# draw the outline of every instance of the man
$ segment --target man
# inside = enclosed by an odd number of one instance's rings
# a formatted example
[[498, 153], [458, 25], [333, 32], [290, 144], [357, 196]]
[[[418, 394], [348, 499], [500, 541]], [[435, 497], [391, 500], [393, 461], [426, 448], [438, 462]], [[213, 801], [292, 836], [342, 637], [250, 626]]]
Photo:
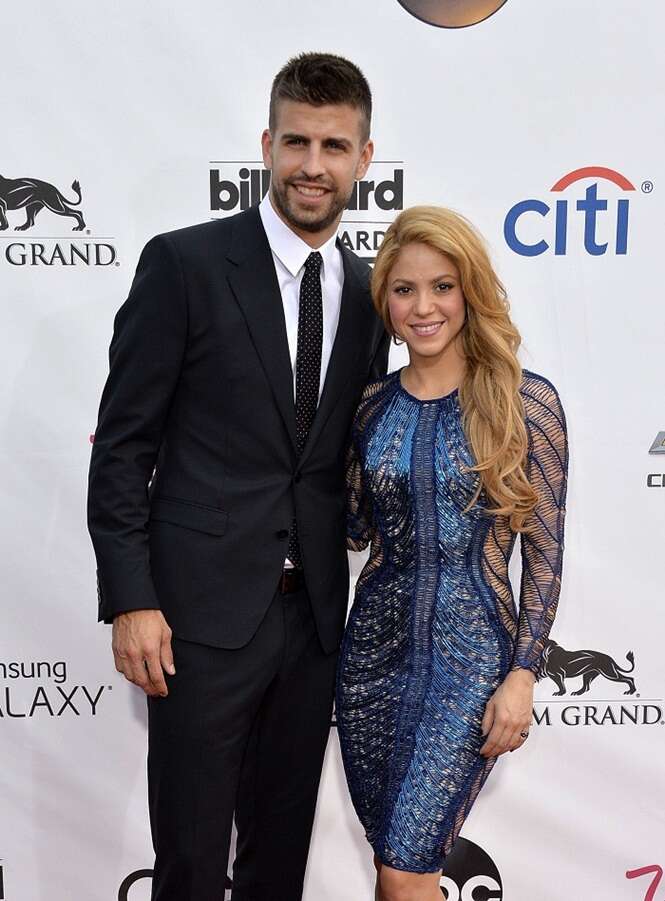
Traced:
[[343, 460], [350, 424], [364, 384], [385, 372], [389, 344], [369, 299], [367, 267], [336, 241], [336, 231], [356, 180], [365, 176], [374, 149], [369, 137], [371, 97], [365, 77], [352, 63], [332, 55], [305, 54], [290, 61], [277, 75], [272, 86], [269, 127], [262, 136], [264, 162], [273, 171], [270, 193], [256, 210], [156, 237], [144, 248], [129, 297], [117, 315], [90, 470], [89, 525], [98, 561], [99, 617], [112, 624], [115, 667], [147, 693], [149, 709], [149, 803], [155, 852], [153, 901], [221, 901], [234, 813], [238, 831], [232, 901], [299, 901], [301, 894], [322, 762], [329, 729], [337, 651], [345, 617], [348, 590]]

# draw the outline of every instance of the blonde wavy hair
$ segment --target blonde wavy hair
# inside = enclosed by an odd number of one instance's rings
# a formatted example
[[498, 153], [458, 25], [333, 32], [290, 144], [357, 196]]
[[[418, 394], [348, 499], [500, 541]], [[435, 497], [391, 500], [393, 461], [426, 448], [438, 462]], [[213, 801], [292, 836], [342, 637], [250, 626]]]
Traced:
[[490, 503], [488, 513], [507, 516], [513, 531], [526, 531], [526, 519], [536, 506], [538, 495], [527, 479], [525, 468], [528, 445], [524, 408], [519, 391], [523, 372], [516, 356], [522, 338], [510, 318], [506, 291], [493, 269], [483, 239], [467, 219], [449, 209], [431, 206], [418, 206], [403, 211], [388, 229], [375, 261], [371, 285], [374, 304], [388, 331], [396, 341], [398, 337], [391, 322], [388, 303], [388, 278], [402, 247], [419, 242], [449, 257], [457, 267], [466, 304], [466, 319], [459, 337], [466, 364], [465, 374], [459, 390], [464, 429], [476, 463], [470, 470], [480, 474], [479, 488], [466, 510], [475, 504], [483, 490]]

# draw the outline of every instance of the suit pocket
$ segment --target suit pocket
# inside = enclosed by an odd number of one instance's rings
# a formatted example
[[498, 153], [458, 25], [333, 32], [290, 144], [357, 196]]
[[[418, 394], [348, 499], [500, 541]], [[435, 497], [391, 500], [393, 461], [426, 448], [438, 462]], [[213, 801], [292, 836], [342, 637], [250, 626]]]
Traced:
[[221, 537], [226, 531], [228, 517], [228, 512], [182, 500], [161, 497], [152, 499], [150, 514], [150, 521], [163, 522]]

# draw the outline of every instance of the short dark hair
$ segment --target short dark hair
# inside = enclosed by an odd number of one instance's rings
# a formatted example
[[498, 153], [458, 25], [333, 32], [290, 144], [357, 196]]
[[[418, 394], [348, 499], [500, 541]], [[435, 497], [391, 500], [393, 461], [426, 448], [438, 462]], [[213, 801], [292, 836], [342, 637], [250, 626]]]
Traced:
[[362, 131], [363, 140], [369, 139], [372, 107], [372, 99], [369, 85], [364, 75], [357, 66], [341, 56], [321, 53], [303, 53], [290, 59], [276, 75], [272, 85], [269, 110], [269, 127], [272, 132], [276, 124], [276, 107], [279, 100], [290, 100], [317, 106], [328, 104], [347, 104], [361, 111], [363, 120]]

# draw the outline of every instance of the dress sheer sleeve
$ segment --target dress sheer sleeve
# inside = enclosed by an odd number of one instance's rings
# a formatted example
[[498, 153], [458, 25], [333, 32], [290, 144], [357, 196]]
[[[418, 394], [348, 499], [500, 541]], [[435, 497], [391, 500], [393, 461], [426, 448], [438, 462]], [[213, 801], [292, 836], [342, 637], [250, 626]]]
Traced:
[[346, 458], [347, 529], [347, 546], [350, 551], [363, 551], [371, 542], [374, 531], [374, 526], [371, 499], [364, 485], [361, 456], [358, 447], [356, 430], [354, 426]]
[[544, 645], [552, 626], [556, 612], [560, 590], [564, 541], [564, 527], [568, 461], [567, 434], [565, 416], [557, 393], [553, 386], [543, 379], [529, 379], [523, 391], [527, 427], [530, 439], [526, 474], [539, 496], [537, 505], [527, 522], [528, 531], [521, 534], [522, 572], [517, 640], [512, 669], [524, 668], [538, 674]]

